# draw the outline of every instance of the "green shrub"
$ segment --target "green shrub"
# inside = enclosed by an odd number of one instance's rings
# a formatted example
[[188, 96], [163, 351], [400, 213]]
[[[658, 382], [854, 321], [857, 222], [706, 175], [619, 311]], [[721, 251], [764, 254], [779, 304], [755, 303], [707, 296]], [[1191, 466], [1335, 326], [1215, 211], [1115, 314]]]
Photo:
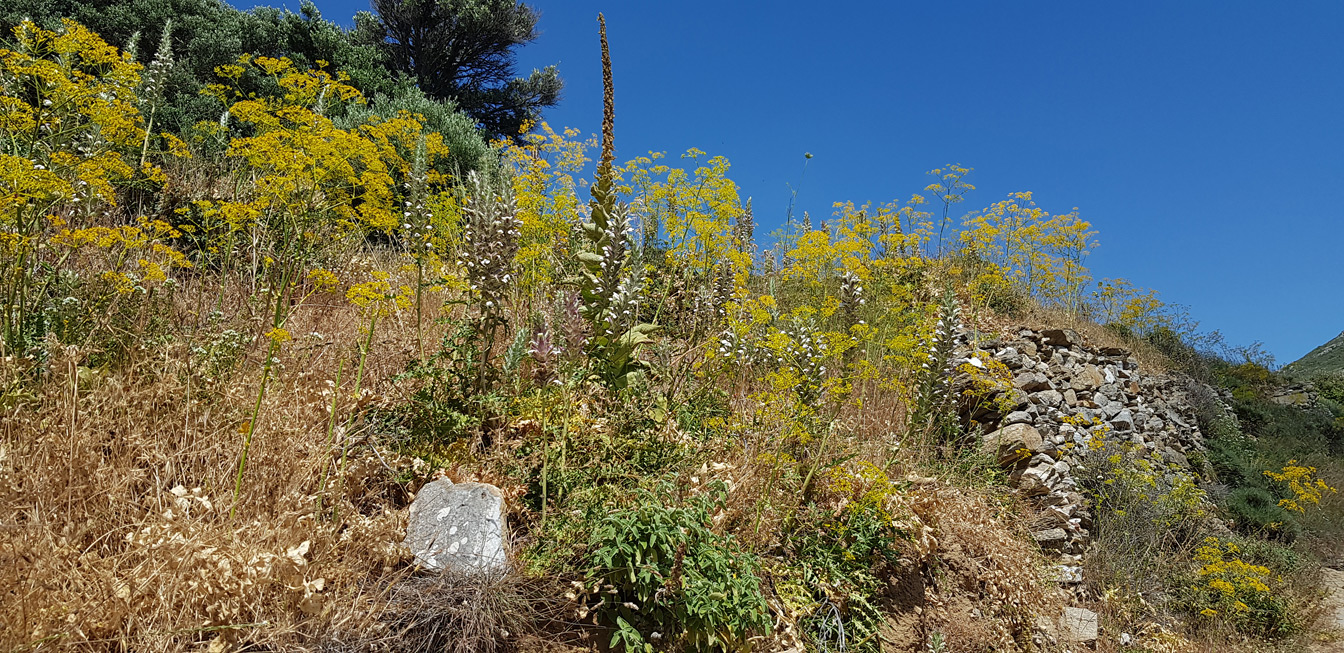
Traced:
[[1290, 512], [1278, 505], [1278, 499], [1268, 491], [1252, 487], [1244, 487], [1231, 491], [1225, 502], [1226, 510], [1235, 518], [1238, 529], [1246, 533], [1262, 533], [1283, 541], [1292, 542], [1301, 532], [1301, 527]]
[[1234, 438], [1218, 438], [1209, 441], [1207, 445], [1208, 460], [1220, 480], [1227, 485], [1234, 488], [1249, 487], [1268, 489], [1267, 483], [1255, 461], [1255, 453], [1244, 438], [1239, 436]]
[[591, 534], [589, 581], [600, 589], [599, 611], [616, 630], [610, 644], [628, 651], [652, 649], [652, 644], [683, 646], [691, 650], [741, 649], [750, 635], [768, 628], [770, 621], [757, 574], [757, 558], [741, 550], [733, 537], [712, 532], [710, 514], [722, 505], [728, 495], [722, 483], [676, 507], [663, 503], [676, 493], [671, 483], [663, 482], [655, 492], [639, 491], [632, 507], [609, 513]]
[[1299, 629], [1300, 623], [1287, 596], [1281, 576], [1268, 566], [1256, 564], [1242, 545], [1246, 541], [1209, 537], [1195, 552], [1194, 561], [1196, 566], [1184, 587], [1180, 598], [1184, 608], [1203, 622], [1222, 622], [1245, 634], [1263, 637], [1279, 637], [1291, 634]]
[[[804, 633], [818, 650], [825, 650], [831, 645], [847, 641], [851, 649], [857, 651], [880, 650], [880, 640], [877, 635], [884, 619], [878, 597], [887, 584], [879, 572], [882, 565], [895, 566], [899, 564], [898, 542], [908, 536], [898, 531], [892, 516], [882, 507], [885, 502], [860, 500], [839, 512], [811, 504], [799, 510], [798, 523], [790, 537], [793, 563], [801, 569], [800, 584], [810, 595], [810, 616], [802, 621]], [[883, 477], [883, 494], [891, 487]]]

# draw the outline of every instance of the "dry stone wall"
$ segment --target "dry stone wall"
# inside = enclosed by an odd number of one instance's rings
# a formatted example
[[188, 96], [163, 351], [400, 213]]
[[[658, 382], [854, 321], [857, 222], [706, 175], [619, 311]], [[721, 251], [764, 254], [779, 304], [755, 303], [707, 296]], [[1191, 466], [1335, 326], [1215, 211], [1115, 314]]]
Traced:
[[972, 375], [962, 372], [954, 381], [954, 387], [963, 398], [963, 417], [985, 426], [982, 449], [1011, 470], [1009, 482], [1032, 501], [1040, 518], [1033, 535], [1041, 548], [1059, 555], [1061, 583], [1081, 582], [1080, 558], [1091, 541], [1093, 516], [1073, 474], [1093, 438], [1123, 439], [1159, 455], [1165, 461], [1189, 468], [1191, 455], [1205, 450], [1192, 399], [1193, 383], [1184, 377], [1143, 370], [1127, 349], [1092, 346], [1070, 329], [1021, 330], [1013, 337], [979, 343], [976, 350], [961, 351], [961, 363], [984, 369], [994, 367], [984, 356], [1004, 365], [1012, 377], [1012, 389], [1000, 390], [998, 402], [966, 396], [964, 391], [972, 387]]

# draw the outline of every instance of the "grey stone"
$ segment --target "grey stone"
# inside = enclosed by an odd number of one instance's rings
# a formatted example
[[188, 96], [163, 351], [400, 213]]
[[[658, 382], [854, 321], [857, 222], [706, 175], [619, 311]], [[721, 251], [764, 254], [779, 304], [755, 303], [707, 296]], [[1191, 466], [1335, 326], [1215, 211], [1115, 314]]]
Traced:
[[1168, 463], [1178, 465], [1186, 469], [1190, 469], [1190, 464], [1186, 456], [1172, 448], [1168, 447], [1161, 451], [1162, 458]]
[[1066, 607], [1060, 619], [1060, 638], [1067, 642], [1086, 643], [1096, 640], [1098, 636], [1098, 615], [1094, 612], [1083, 608], [1071, 607]]
[[1051, 528], [1038, 531], [1032, 533], [1032, 536], [1042, 549], [1051, 550], [1057, 550], [1063, 547], [1068, 540], [1068, 534], [1061, 528]]
[[1015, 411], [1008, 414], [1002, 421], [1003, 425], [1022, 424], [1029, 424], [1033, 422], [1032, 416], [1028, 412], [1022, 411]]
[[1044, 449], [1044, 442], [1038, 430], [1028, 424], [1019, 423], [1006, 426], [984, 436], [981, 449], [986, 455], [995, 456], [1001, 465], [1011, 465]]
[[1076, 390], [1094, 390], [1103, 385], [1105, 380], [1098, 368], [1094, 365], [1089, 364], [1084, 366], [1073, 376], [1071, 387]]
[[1036, 393], [1033, 397], [1034, 400], [1043, 405], [1053, 407], [1059, 406], [1062, 400], [1062, 394], [1055, 390], [1045, 390]]
[[1048, 378], [1043, 374], [1039, 372], [1024, 372], [1014, 377], [1013, 386], [1028, 393], [1043, 390], [1050, 389], [1050, 383]]
[[1022, 356], [1015, 347], [1007, 347], [993, 354], [993, 358], [1003, 363], [1010, 369], [1016, 369], [1022, 367]]
[[1112, 426], [1118, 431], [1129, 431], [1133, 429], [1134, 425], [1134, 419], [1128, 409], [1121, 411], [1109, 420]]
[[1078, 333], [1071, 329], [1049, 329], [1043, 331], [1041, 335], [1043, 342], [1048, 345], [1073, 348], [1082, 346], [1083, 342]]
[[1053, 480], [1042, 474], [1035, 468], [1029, 468], [1021, 473], [1017, 478], [1015, 482], [1015, 487], [1027, 497], [1032, 497], [1046, 495], [1051, 491], [1050, 484]]
[[1056, 462], [1054, 458], [1047, 453], [1038, 453], [1032, 457], [1028, 464], [1029, 467], [1045, 466], [1048, 467], [1052, 465]]
[[1100, 406], [1103, 419], [1111, 419], [1115, 417], [1120, 413], [1125, 410], [1124, 405], [1116, 401], [1112, 401]]
[[1066, 405], [1070, 407], [1078, 406], [1078, 398], [1075, 390], [1070, 388], [1065, 390], [1063, 393], [1063, 399]]
[[450, 570], [468, 573], [476, 573], [503, 570], [507, 565], [508, 536], [503, 495], [496, 486], [480, 483], [453, 484], [449, 479], [440, 479], [425, 485], [416, 496], [410, 508], [406, 538], [403, 543], [412, 551], [418, 564], [434, 571]]
[[1058, 565], [1058, 581], [1062, 584], [1075, 584], [1082, 583], [1084, 579], [1082, 567], [1077, 565]]

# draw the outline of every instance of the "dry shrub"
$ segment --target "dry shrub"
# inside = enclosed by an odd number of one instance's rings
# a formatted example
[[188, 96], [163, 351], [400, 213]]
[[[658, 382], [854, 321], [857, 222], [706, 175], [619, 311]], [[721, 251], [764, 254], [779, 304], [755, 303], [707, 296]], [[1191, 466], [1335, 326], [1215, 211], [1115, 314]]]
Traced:
[[1063, 606], [1064, 594], [1053, 584], [1040, 551], [1013, 525], [1022, 523], [1017, 506], [997, 504], [977, 492], [931, 485], [916, 493], [910, 506], [923, 522], [932, 529], [934, 537], [924, 555], [925, 583], [918, 625], [924, 638], [935, 632], [943, 634], [950, 651], [1030, 650], [1041, 645], [1035, 630], [1036, 616], [1058, 616]]
[[325, 650], [394, 651], [447, 651], [453, 653], [492, 653], [519, 649], [517, 643], [536, 633], [538, 626], [546, 626], [548, 637], [553, 637], [564, 627], [559, 623], [564, 606], [560, 588], [550, 579], [526, 577], [511, 572], [473, 575], [453, 574], [409, 577], [389, 586], [387, 603], [382, 609], [378, 626], [349, 633], [348, 642], [326, 646]]

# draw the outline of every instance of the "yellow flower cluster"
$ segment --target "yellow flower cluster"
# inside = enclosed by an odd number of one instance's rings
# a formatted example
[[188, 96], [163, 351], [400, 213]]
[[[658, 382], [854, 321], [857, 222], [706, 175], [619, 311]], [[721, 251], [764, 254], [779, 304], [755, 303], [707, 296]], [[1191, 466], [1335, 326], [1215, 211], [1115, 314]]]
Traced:
[[1014, 388], [1012, 374], [1005, 364], [992, 358], [987, 352], [977, 351], [969, 357], [980, 364], [974, 364], [969, 360], [958, 367], [959, 371], [969, 376], [970, 384], [963, 392], [963, 396], [978, 403], [988, 402], [985, 406], [996, 412], [1005, 413], [1013, 409], [1012, 392]]
[[1249, 563], [1241, 559], [1242, 551], [1234, 541], [1225, 542], [1216, 537], [1208, 537], [1195, 552], [1196, 579], [1191, 589], [1195, 596], [1199, 614], [1207, 618], [1220, 618], [1238, 625], [1248, 625], [1263, 629], [1282, 614], [1284, 607], [1283, 599], [1278, 597], [1269, 584], [1274, 581], [1271, 571], [1266, 567]]
[[1275, 481], [1287, 484], [1294, 497], [1280, 500], [1279, 505], [1289, 510], [1305, 514], [1305, 505], [1319, 505], [1324, 493], [1335, 493], [1336, 489], [1330, 486], [1323, 480], [1319, 478], [1313, 478], [1316, 473], [1316, 467], [1298, 465], [1295, 459], [1284, 466], [1280, 472], [1264, 471], [1264, 475]]
[[1077, 210], [1054, 216], [1035, 205], [1030, 192], [1018, 192], [969, 217], [960, 236], [964, 250], [972, 259], [982, 262], [986, 272], [1008, 281], [1042, 302], [1059, 306], [1075, 313], [1082, 309], [1084, 288], [1092, 281], [1084, 260], [1097, 244], [1090, 223], [1079, 219]]
[[[155, 185], [164, 182], [163, 172], [148, 162], [131, 163], [130, 153], [139, 154], [145, 131], [136, 96], [140, 66], [79, 24], [66, 20], [60, 29], [50, 32], [26, 20], [13, 29], [13, 47], [0, 49], [0, 78], [7, 80], [5, 88], [25, 91], [0, 93], [0, 255], [0, 293], [11, 299], [0, 318], [4, 343], [14, 346], [31, 336], [22, 313], [39, 309], [47, 285], [38, 278], [51, 270], [71, 270], [87, 263], [113, 298], [167, 282], [170, 268], [189, 266], [186, 258], [166, 241], [181, 234], [167, 223], [140, 219], [137, 224], [117, 224], [121, 217], [114, 214], [119, 186], [131, 183]], [[91, 297], [90, 311], [107, 298]]]

